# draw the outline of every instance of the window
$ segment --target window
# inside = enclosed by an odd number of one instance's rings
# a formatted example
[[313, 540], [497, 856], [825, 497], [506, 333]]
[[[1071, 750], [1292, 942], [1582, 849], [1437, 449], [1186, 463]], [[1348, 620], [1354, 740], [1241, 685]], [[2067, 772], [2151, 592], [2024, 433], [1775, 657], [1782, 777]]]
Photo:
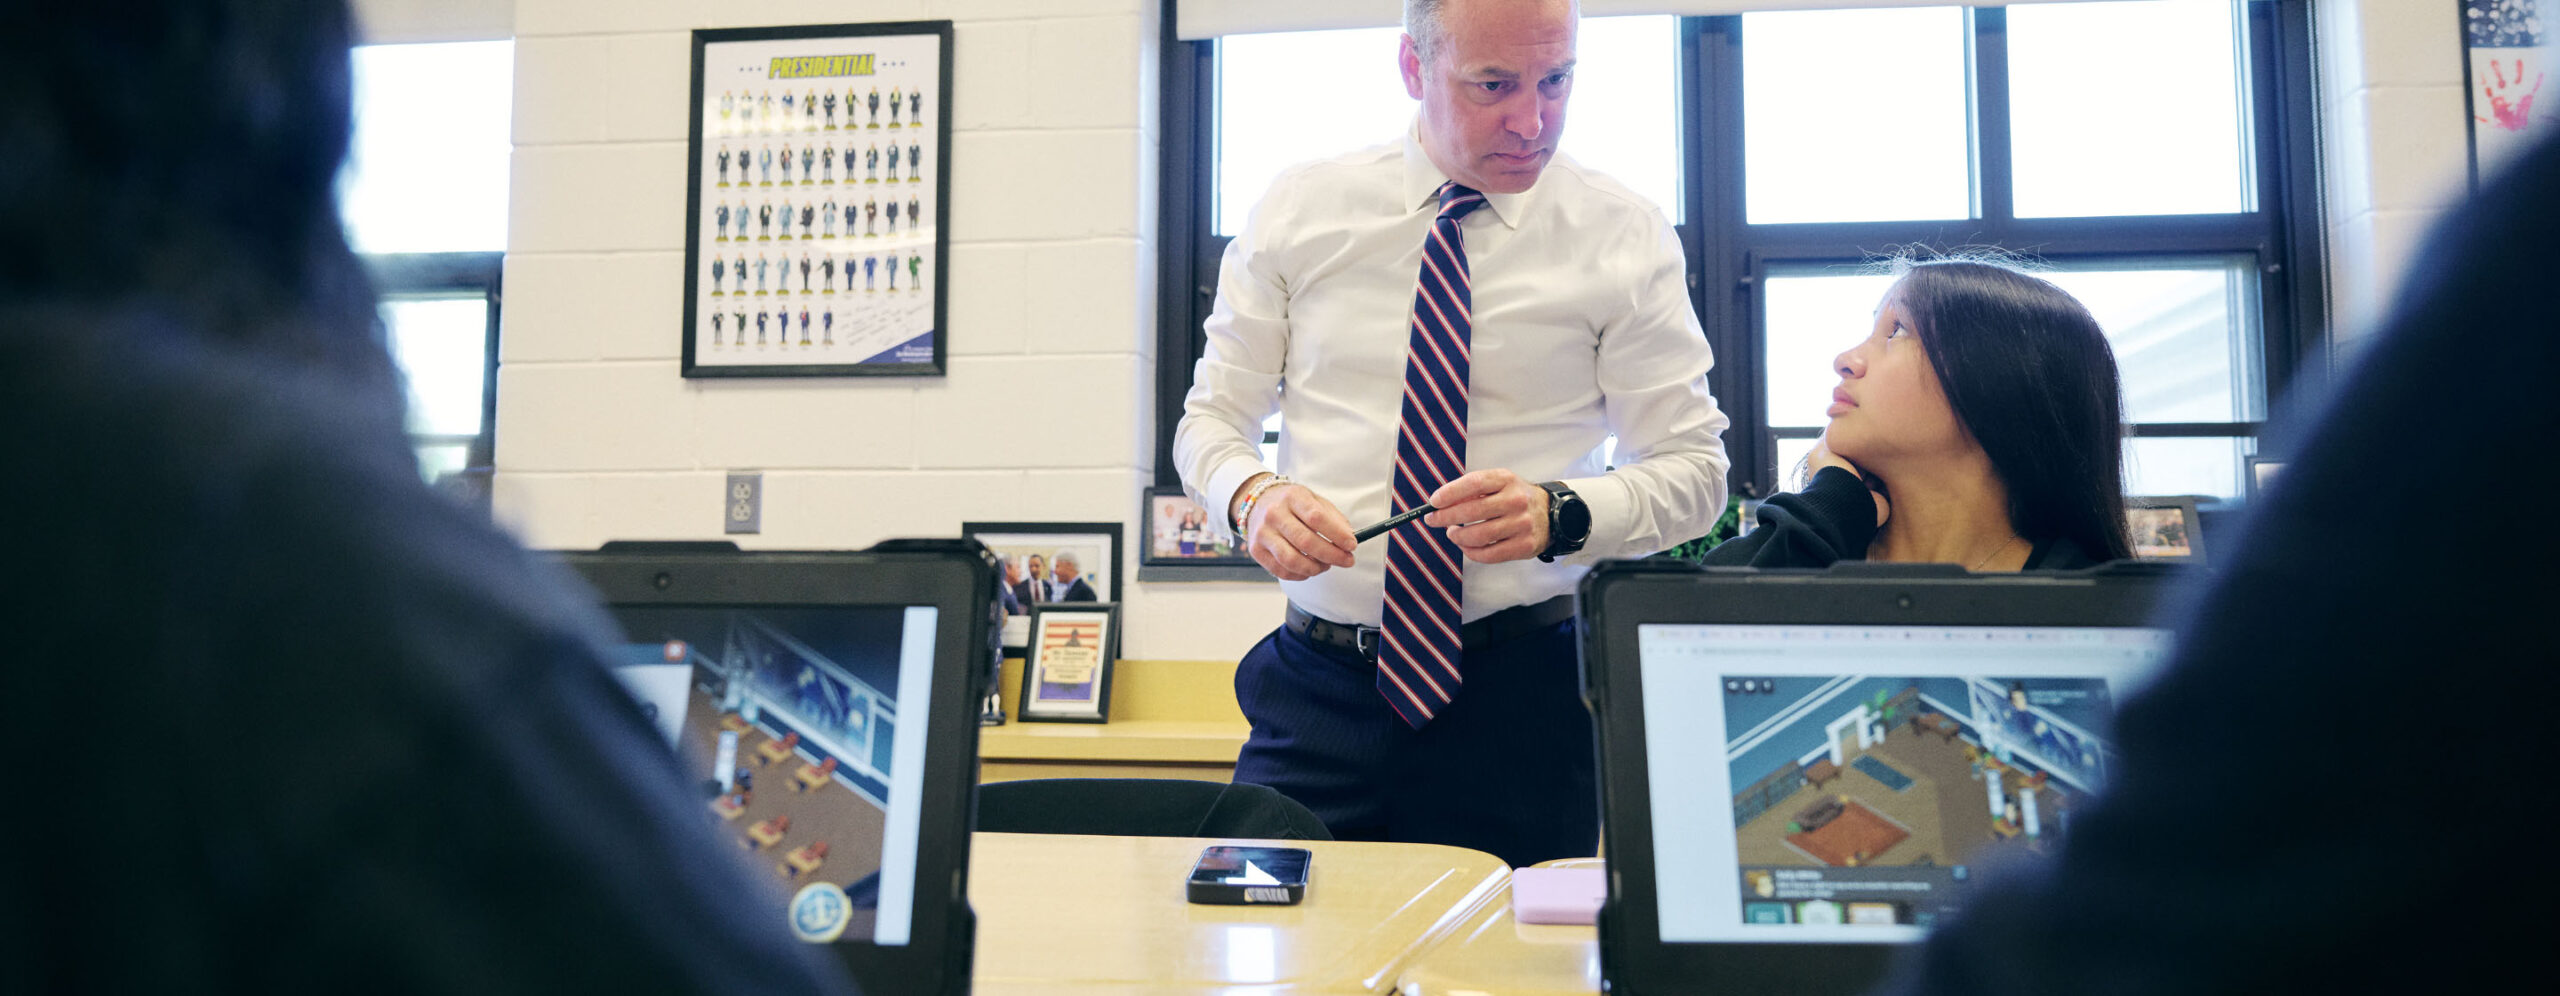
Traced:
[[512, 59], [511, 41], [361, 46], [354, 50], [355, 132], [347, 167], [339, 180], [340, 209], [352, 244], [365, 260], [382, 297], [381, 316], [408, 389], [409, 433], [425, 479], [439, 481], [485, 475], [493, 460], [498, 289], [506, 231]]
[[[2129, 492], [2236, 497], [2270, 399], [2284, 390], [2322, 328], [2308, 15], [2302, 0], [2147, 0], [1759, 13], [1719, 17], [1586, 19], [1565, 151], [1659, 198], [1690, 250], [1694, 303], [1719, 358], [1712, 387], [1734, 422], [1726, 435], [1737, 493], [1760, 496], [1788, 485], [1790, 469], [1821, 433], [1835, 355], [1864, 335], [1887, 278], [1872, 262], [1904, 247], [1997, 247], [2015, 253], [2091, 307], [2114, 343], [2125, 390]], [[1395, 28], [1176, 41], [1167, 17], [1158, 481], [1175, 484], [1169, 445], [1213, 298], [1220, 253], [1262, 187], [1282, 166], [1390, 138], [1411, 121], [1411, 102], [1393, 101]]]

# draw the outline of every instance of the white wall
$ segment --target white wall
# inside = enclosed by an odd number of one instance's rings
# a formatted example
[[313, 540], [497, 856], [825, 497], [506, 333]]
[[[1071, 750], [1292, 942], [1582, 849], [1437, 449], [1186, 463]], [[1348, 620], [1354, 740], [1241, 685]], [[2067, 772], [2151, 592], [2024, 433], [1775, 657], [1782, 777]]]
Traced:
[[2315, 0], [2322, 106], [2325, 218], [2328, 236], [2332, 338], [2345, 354], [2373, 330], [2428, 228], [2468, 193], [2468, 154], [2459, 9], [2454, 0]]
[[[516, 0], [353, 0], [351, 7], [355, 16], [360, 44], [393, 44], [500, 40], [512, 37]], [[543, 3], [547, 0], [525, 0], [528, 4]]]
[[[867, 0], [863, 3], [729, 0], [521, 0], [516, 7], [515, 150], [500, 381], [495, 502], [499, 516], [535, 547], [586, 548], [609, 539], [720, 538], [723, 476], [732, 468], [764, 472], [763, 533], [738, 539], [752, 548], [860, 548], [887, 537], [953, 535], [969, 520], [1121, 521], [1126, 543], [1137, 537], [1141, 488], [1151, 481], [1157, 0]], [[948, 377], [688, 381], [678, 376], [691, 28], [914, 19], [956, 21]], [[1280, 618], [1281, 602], [1272, 584], [1134, 584], [1135, 550], [1124, 551], [1125, 657], [1235, 660]]]

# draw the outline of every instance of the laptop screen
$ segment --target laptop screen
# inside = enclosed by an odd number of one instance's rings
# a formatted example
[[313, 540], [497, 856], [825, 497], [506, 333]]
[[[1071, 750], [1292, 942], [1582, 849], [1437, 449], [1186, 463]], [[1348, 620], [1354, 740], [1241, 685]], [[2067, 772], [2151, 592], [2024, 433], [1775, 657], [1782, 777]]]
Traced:
[[939, 611], [935, 606], [705, 607], [618, 605], [613, 610], [628, 640], [618, 674], [665, 734], [685, 774], [703, 787], [706, 807], [719, 821], [721, 835], [739, 846], [787, 892], [825, 881], [843, 888], [851, 909], [842, 938], [903, 946], [911, 939], [925, 749]]
[[2069, 832], [2073, 814], [2103, 783], [2114, 755], [2108, 734], [2116, 704], [2167, 658], [2167, 632], [2133, 627], [1644, 624], [1636, 626], [1661, 942], [1862, 943], [1912, 941], [1959, 908], [1980, 867], [2050, 854]]

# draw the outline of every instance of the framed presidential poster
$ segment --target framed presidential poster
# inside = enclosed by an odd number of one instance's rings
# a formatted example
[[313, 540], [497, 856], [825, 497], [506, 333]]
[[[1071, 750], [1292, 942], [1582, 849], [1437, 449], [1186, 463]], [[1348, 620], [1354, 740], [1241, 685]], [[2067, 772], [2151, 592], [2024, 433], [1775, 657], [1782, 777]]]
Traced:
[[946, 372], [949, 160], [953, 37], [952, 21], [694, 30], [681, 369], [685, 377], [938, 376]]

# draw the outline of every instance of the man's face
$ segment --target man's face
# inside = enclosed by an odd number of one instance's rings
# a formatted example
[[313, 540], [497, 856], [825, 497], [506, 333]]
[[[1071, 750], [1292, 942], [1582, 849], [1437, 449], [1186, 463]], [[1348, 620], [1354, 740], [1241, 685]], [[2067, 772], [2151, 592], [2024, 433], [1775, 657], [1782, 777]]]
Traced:
[[1078, 565], [1072, 561], [1061, 560], [1056, 565], [1054, 570], [1058, 581], [1062, 583], [1071, 583], [1076, 579], [1080, 572]]
[[1031, 578], [1038, 580], [1046, 580], [1047, 576], [1044, 559], [1037, 555], [1033, 555], [1028, 558], [1028, 568]]
[[1409, 95], [1421, 101], [1420, 142], [1435, 166], [1456, 182], [1490, 194], [1528, 191], [1551, 159], [1562, 133], [1575, 58], [1577, 10], [1573, 0], [1449, 0], [1440, 13], [1443, 38], [1428, 64], [1422, 61], [1413, 36], [1405, 36], [1399, 59]]
[[1022, 580], [1022, 566], [1009, 558], [1002, 561], [1005, 583], [1010, 584], [1017, 583]]

